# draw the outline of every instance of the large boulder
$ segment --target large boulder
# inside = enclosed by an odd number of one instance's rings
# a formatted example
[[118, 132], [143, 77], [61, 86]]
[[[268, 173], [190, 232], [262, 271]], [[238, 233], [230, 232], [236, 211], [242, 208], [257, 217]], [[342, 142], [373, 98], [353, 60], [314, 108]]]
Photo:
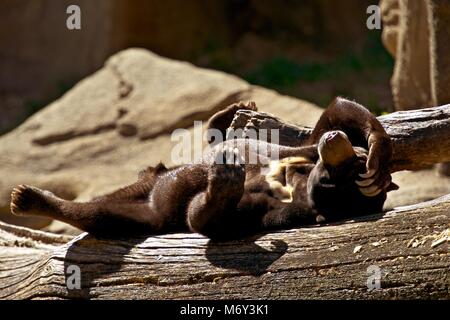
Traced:
[[410, 205], [431, 200], [450, 193], [450, 179], [440, 174], [436, 167], [424, 170], [416, 171], [403, 171], [394, 173], [392, 177], [395, 183], [401, 187], [397, 190], [389, 193], [385, 206], [386, 209], [391, 209], [396, 207]]
[[273, 113], [295, 123], [313, 126], [323, 110], [305, 101], [280, 95], [270, 90], [253, 86], [234, 76], [215, 71], [197, 68], [190, 64], [163, 58], [143, 49], [129, 49], [113, 55], [105, 64], [103, 68], [80, 82], [62, 97], [37, 113], [16, 129], [0, 138], [0, 217], [7, 221], [40, 228], [48, 224], [50, 220], [17, 218], [9, 214], [10, 191], [16, 184], [29, 184], [48, 189], [65, 199], [87, 200], [134, 181], [139, 170], [149, 165], [154, 165], [161, 161], [169, 165], [173, 164], [171, 152], [175, 142], [171, 142], [171, 132], [178, 127], [192, 130], [194, 120], [204, 120], [227, 105], [240, 100], [254, 100], [262, 111]]

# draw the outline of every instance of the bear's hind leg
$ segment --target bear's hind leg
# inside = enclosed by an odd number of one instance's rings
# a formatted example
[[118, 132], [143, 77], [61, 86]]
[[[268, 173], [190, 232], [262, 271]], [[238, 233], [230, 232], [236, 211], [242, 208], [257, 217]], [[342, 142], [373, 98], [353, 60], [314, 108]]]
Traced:
[[32, 186], [21, 185], [13, 189], [11, 203], [11, 210], [14, 215], [30, 215], [43, 216], [59, 220], [96, 235], [113, 236], [121, 235], [136, 234], [144, 232], [149, 233], [159, 233], [166, 230], [165, 220], [152, 210], [147, 202], [98, 200], [94, 201], [81, 203], [65, 200], [58, 197], [52, 193]]
[[18, 215], [31, 215], [51, 217], [53, 218], [56, 206], [57, 208], [59, 204], [59, 200], [63, 200], [57, 197], [52, 193], [35, 187], [24, 185], [19, 185], [12, 190], [11, 197], [11, 203], [10, 207], [13, 214]]
[[[197, 232], [212, 238], [221, 238], [228, 237], [232, 234], [234, 229], [240, 224], [237, 207], [244, 193], [245, 173], [245, 167], [242, 160], [237, 151], [230, 148], [225, 148], [216, 152], [216, 159], [222, 158], [224, 164], [215, 163], [210, 166], [208, 172], [208, 181], [206, 190], [199, 193], [192, 199], [188, 206], [187, 219], [188, 226], [192, 231]], [[230, 164], [230, 155], [231, 153], [232, 163]], [[229, 229], [232, 225], [233, 229]]]

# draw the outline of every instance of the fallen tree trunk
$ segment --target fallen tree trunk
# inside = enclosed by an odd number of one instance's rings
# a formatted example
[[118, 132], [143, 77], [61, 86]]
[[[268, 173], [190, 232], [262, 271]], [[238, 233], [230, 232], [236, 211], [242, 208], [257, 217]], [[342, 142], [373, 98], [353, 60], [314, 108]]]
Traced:
[[[450, 298], [448, 272], [450, 265], [448, 250], [450, 211], [450, 194], [439, 199], [382, 214], [363, 217], [355, 221], [318, 227], [308, 227], [260, 235], [241, 241], [214, 243], [197, 234], [178, 234], [117, 240], [96, 239], [86, 233], [76, 237], [55, 235], [0, 223], [0, 299], [21, 299], [26, 298], [45, 299], [64, 298], [135, 299], [260, 299], [297, 299]], [[378, 118], [394, 141], [394, 155], [391, 170], [415, 169], [438, 162], [450, 161], [450, 105], [423, 110], [399, 112]], [[232, 124], [232, 128], [280, 129], [280, 144], [297, 145], [309, 136], [311, 129], [287, 124], [270, 115], [248, 111], [239, 111]], [[378, 285], [376, 278], [380, 278], [380, 288], [371, 290]]]
[[[450, 161], [450, 104], [438, 107], [408, 111], [401, 111], [378, 117], [385, 130], [392, 138], [394, 150], [393, 157], [390, 167], [392, 172], [404, 170], [414, 170], [424, 168], [436, 163]], [[293, 146], [298, 145], [305, 141], [311, 133], [313, 129], [286, 123], [279, 119], [269, 114], [247, 110], [240, 110], [236, 114], [230, 128], [236, 130], [240, 129], [243, 134], [249, 129], [279, 129], [279, 144]]]
[[[449, 298], [449, 271], [450, 263], [448, 251], [450, 207], [450, 194], [437, 200], [389, 212], [384, 215], [366, 216], [356, 221], [320, 227], [301, 228], [256, 236], [247, 240], [213, 244], [199, 234], [178, 234], [112, 241], [95, 239], [85, 233], [75, 238], [50, 234], [0, 223], [0, 299], [42, 299], [89, 298], [112, 299], [353, 299], [398, 298], [402, 299], [421, 298]], [[73, 277], [80, 275], [80, 287], [77, 288]], [[380, 288], [371, 290], [376, 284], [379, 269]]]

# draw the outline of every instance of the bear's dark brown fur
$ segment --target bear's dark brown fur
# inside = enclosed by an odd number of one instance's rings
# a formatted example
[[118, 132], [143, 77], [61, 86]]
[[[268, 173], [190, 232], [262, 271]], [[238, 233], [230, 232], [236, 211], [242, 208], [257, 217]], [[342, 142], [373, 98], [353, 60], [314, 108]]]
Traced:
[[[262, 141], [245, 139], [228, 140], [216, 144], [200, 162], [169, 169], [160, 164], [156, 168], [151, 167], [139, 174], [138, 182], [110, 194], [82, 203], [64, 200], [47, 191], [30, 186], [20, 185], [12, 191], [11, 210], [15, 215], [41, 215], [63, 221], [95, 235], [112, 237], [142, 233], [154, 234], [189, 230], [203, 234], [214, 239], [233, 239], [265, 229], [289, 227], [339, 219], [381, 211], [388, 190], [395, 188], [387, 167], [391, 157], [392, 149], [390, 139], [378, 121], [368, 110], [354, 102], [337, 97], [319, 120], [308, 142], [298, 147], [271, 145]], [[231, 122], [236, 111], [243, 108], [256, 110], [254, 103], [245, 104], [239, 103], [219, 112], [210, 119], [209, 127], [224, 133]], [[277, 147], [280, 159], [272, 159], [270, 154], [263, 154], [258, 151]], [[257, 164], [249, 164], [249, 158], [253, 155], [260, 160]], [[264, 166], [268, 168], [269, 173], [260, 171]]]

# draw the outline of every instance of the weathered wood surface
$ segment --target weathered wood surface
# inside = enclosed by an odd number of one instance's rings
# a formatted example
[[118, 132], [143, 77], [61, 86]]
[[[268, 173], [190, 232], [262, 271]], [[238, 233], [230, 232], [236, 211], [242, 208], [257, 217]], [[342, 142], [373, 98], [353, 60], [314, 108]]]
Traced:
[[[449, 287], [450, 259], [448, 250], [450, 213], [450, 194], [437, 200], [389, 212], [384, 215], [367, 216], [356, 221], [318, 227], [301, 228], [255, 236], [247, 240], [215, 244], [196, 234], [177, 234], [144, 238], [114, 240], [100, 240], [84, 234], [75, 238], [50, 234], [0, 223], [0, 299], [20, 299], [24, 298], [45, 299], [63, 298], [144, 299], [248, 299], [267, 299], [428, 298], [450, 298]], [[421, 110], [394, 113], [378, 118], [394, 141], [394, 156], [391, 165], [392, 171], [416, 168], [444, 161], [450, 161], [450, 105]], [[247, 111], [239, 111], [234, 120], [232, 128], [280, 129], [280, 144], [295, 145], [307, 138], [312, 130], [287, 124], [269, 115]], [[367, 268], [373, 264], [381, 269], [381, 289], [369, 290], [367, 286], [368, 277]], [[65, 270], [72, 265], [80, 267], [81, 289], [69, 289], [66, 284], [68, 277]]]
[[[392, 172], [404, 170], [413, 170], [423, 168], [436, 163], [450, 161], [450, 104], [442, 106], [431, 108], [408, 111], [401, 111], [378, 117], [379, 120], [392, 139], [394, 148], [393, 158], [390, 166]], [[242, 129], [244, 134], [249, 129], [279, 129], [279, 143], [285, 145], [297, 145], [306, 140], [312, 132], [311, 128], [302, 127], [288, 124], [277, 118], [269, 114], [240, 109], [237, 113], [230, 127], [235, 130]]]
[[[448, 244], [450, 213], [450, 194], [437, 200], [389, 212], [384, 215], [367, 216], [357, 221], [319, 227], [301, 228], [267, 234], [241, 241], [214, 244], [196, 234], [178, 234], [112, 241], [106, 240], [97, 240], [86, 234], [74, 238], [43, 233], [0, 223], [0, 299], [32, 299], [87, 298], [110, 299], [306, 299], [438, 298], [449, 299], [449, 276], [450, 264]], [[79, 266], [81, 273], [81, 289], [67, 289], [65, 271], [71, 265]], [[366, 284], [369, 276], [366, 269], [373, 264], [381, 269], [381, 289], [369, 290]]]

